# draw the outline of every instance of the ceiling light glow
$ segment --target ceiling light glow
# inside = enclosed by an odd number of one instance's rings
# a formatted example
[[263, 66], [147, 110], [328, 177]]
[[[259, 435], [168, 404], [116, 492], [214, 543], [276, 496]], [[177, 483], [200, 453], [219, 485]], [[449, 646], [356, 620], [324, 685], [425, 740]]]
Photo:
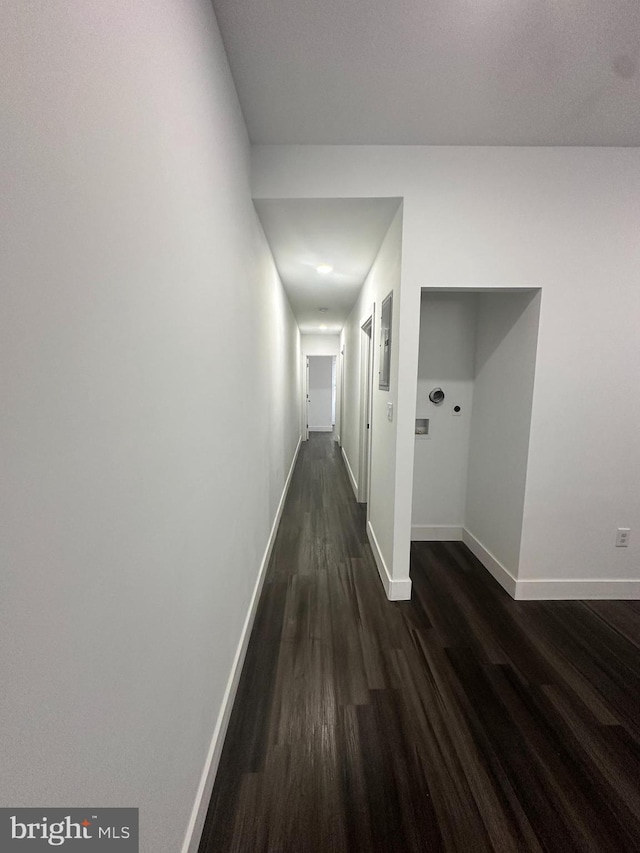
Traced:
[[322, 263], [315, 268], [319, 274], [326, 275], [333, 271], [333, 267], [326, 263]]

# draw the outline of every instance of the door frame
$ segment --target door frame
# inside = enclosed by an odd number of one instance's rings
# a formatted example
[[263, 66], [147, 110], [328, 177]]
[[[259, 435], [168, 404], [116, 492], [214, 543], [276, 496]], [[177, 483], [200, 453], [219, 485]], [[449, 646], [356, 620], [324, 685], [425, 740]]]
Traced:
[[343, 447], [344, 444], [343, 431], [345, 421], [344, 416], [344, 385], [345, 363], [345, 347], [343, 343], [339, 353], [340, 364], [338, 377], [339, 381], [339, 426], [338, 441], [339, 447]]
[[369, 519], [371, 456], [373, 425], [373, 385], [375, 310], [374, 304], [370, 312], [360, 323], [360, 443], [358, 489], [358, 502], [367, 504], [367, 520]]
[[303, 434], [303, 440], [308, 442], [309, 436], [309, 426], [308, 422], [309, 418], [308, 414], [309, 400], [309, 358], [308, 354], [305, 358], [306, 369], [305, 367], [305, 392], [304, 411]]

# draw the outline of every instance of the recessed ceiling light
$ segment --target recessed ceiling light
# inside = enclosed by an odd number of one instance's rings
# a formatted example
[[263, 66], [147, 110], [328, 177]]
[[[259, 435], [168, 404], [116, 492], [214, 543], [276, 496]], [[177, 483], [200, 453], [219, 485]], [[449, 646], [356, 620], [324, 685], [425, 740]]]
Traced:
[[320, 329], [324, 330], [328, 328], [327, 327], [325, 324], [321, 324], [320, 327]]
[[317, 273], [324, 275], [331, 273], [333, 270], [333, 268], [330, 264], [322, 263], [316, 267]]

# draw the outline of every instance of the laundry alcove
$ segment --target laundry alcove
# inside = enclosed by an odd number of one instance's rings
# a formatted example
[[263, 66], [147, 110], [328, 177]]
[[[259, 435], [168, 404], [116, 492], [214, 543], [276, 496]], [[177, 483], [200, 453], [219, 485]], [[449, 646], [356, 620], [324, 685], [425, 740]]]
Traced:
[[541, 295], [541, 289], [476, 290], [422, 289], [412, 512], [412, 539], [423, 541], [464, 541], [498, 579], [509, 589], [511, 579], [517, 579], [522, 523]]

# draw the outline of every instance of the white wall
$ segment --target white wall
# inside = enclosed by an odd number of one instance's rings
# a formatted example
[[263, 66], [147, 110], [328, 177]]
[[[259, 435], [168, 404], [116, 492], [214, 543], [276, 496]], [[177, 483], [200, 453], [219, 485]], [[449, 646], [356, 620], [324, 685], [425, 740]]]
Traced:
[[2, 202], [6, 209], [0, 321], [2, 488], [0, 680], [2, 684], [0, 800], [1, 804], [140, 806], [143, 853], [176, 853], [182, 845], [283, 486], [299, 437], [300, 338], [252, 206], [248, 181], [249, 144], [209, 1], [122, 3], [100, 0], [50, 0], [46, 4], [6, 0], [0, 10], [4, 172]]
[[309, 390], [308, 413], [308, 425], [310, 431], [332, 431], [332, 368], [333, 356], [309, 356]]
[[[398, 382], [396, 480], [393, 572], [404, 571], [409, 548], [420, 299], [421, 287], [474, 288], [542, 287], [542, 298], [522, 536], [518, 595], [533, 595], [520, 580], [535, 581], [545, 595], [585, 595], [591, 587], [600, 594], [640, 595], [640, 490], [640, 447], [635, 430], [640, 417], [640, 396], [635, 393], [640, 356], [640, 290], [637, 285], [640, 254], [637, 225], [640, 220], [640, 150], [584, 148], [470, 148], [369, 146], [263, 146], [252, 149], [252, 188], [256, 197], [404, 197], [400, 350], [401, 374]], [[613, 543], [618, 525], [634, 529], [629, 549], [616, 549]]]
[[303, 334], [301, 337], [301, 347], [303, 356], [337, 356], [340, 348], [340, 335], [315, 335]]
[[469, 477], [465, 521], [465, 528], [515, 579], [518, 575], [526, 479], [540, 301], [540, 293], [483, 293], [478, 296], [478, 324], [474, 395], [469, 454]]
[[[415, 437], [412, 523], [412, 539], [454, 539], [460, 537], [465, 518], [469, 440], [472, 412], [477, 314], [477, 295], [473, 293], [422, 292], [421, 304], [420, 338], [416, 418], [429, 418], [429, 437]], [[445, 400], [437, 405], [428, 400], [430, 391], [440, 386], [445, 393]], [[460, 405], [460, 415], [453, 415], [453, 405]]]
[[[359, 483], [363, 475], [361, 469], [361, 358], [362, 322], [368, 318], [374, 305], [373, 351], [374, 355], [372, 374], [373, 390], [371, 428], [371, 456], [368, 519], [374, 552], [386, 586], [393, 597], [401, 597], [410, 585], [408, 578], [408, 564], [405, 574], [391, 579], [390, 568], [393, 564], [394, 526], [396, 419], [389, 421], [387, 417], [387, 402], [395, 405], [397, 398], [399, 337], [400, 273], [402, 246], [402, 208], [400, 207], [391, 224], [343, 331], [345, 370], [344, 416], [343, 423], [343, 451], [355, 482]], [[380, 365], [380, 334], [381, 302], [392, 291], [393, 299], [390, 389], [385, 391], [378, 389], [378, 376]], [[391, 580], [397, 583], [393, 590]]]

